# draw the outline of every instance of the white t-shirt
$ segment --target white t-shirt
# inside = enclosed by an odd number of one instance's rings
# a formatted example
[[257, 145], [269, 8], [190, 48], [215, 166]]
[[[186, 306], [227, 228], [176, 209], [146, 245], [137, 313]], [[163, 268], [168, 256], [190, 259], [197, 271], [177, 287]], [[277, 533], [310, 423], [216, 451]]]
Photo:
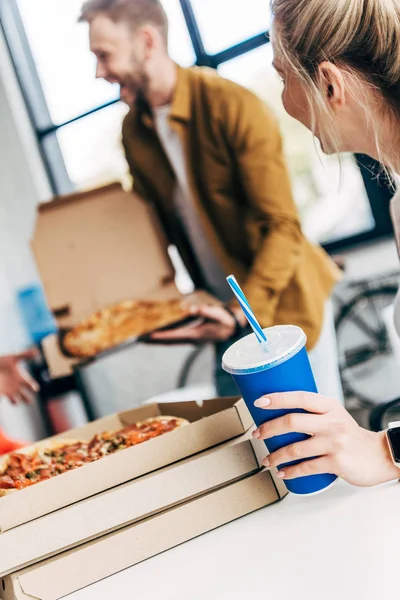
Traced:
[[174, 202], [178, 217], [187, 235], [204, 278], [210, 291], [223, 301], [228, 301], [232, 297], [226, 279], [226, 275], [213, 252], [208, 239], [205, 234], [190, 188], [184, 150], [178, 133], [171, 128], [169, 121], [170, 106], [166, 105], [153, 110], [155, 126], [161, 143], [173, 169], [176, 177], [176, 188], [174, 194]]

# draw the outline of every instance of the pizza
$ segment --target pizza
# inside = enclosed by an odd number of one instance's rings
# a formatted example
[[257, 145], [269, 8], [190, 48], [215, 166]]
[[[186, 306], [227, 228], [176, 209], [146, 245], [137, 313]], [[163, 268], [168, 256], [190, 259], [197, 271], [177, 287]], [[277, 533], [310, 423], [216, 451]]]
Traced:
[[162, 301], [149, 301], [131, 300], [121, 302], [98, 311], [75, 326], [65, 334], [62, 344], [67, 353], [72, 356], [89, 358], [133, 338], [140, 337], [179, 322], [187, 318], [191, 315], [189, 307], [185, 306], [180, 299]]
[[85, 460], [84, 450], [86, 442], [69, 440], [59, 442], [43, 448], [37, 447], [19, 450], [4, 457], [0, 463], [0, 497], [14, 491], [28, 487], [36, 483], [49, 479], [66, 471], [73, 467], [75, 468], [84, 464]]
[[90, 441], [74, 440], [58, 440], [50, 444], [20, 450], [4, 457], [0, 463], [0, 497], [28, 487], [84, 465], [93, 462], [127, 448], [140, 444], [189, 424], [187, 420], [181, 418], [166, 416], [160, 416], [151, 418], [127, 426], [117, 431], [107, 431], [96, 434]]

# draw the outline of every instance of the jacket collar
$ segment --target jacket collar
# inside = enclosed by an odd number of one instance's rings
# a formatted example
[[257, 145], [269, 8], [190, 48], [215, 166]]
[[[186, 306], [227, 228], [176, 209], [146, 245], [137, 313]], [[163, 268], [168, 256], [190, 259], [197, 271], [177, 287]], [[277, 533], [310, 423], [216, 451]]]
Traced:
[[[183, 68], [177, 65], [177, 81], [173, 99], [169, 116], [172, 120], [187, 122], [191, 120], [191, 99], [190, 78], [189, 69]], [[140, 119], [147, 127], [154, 128], [153, 116], [150, 108], [145, 99], [140, 97], [136, 102], [137, 113]]]
[[170, 118], [181, 121], [187, 122], [191, 120], [191, 100], [190, 77], [189, 69], [187, 69], [177, 66], [177, 83], [170, 113]]

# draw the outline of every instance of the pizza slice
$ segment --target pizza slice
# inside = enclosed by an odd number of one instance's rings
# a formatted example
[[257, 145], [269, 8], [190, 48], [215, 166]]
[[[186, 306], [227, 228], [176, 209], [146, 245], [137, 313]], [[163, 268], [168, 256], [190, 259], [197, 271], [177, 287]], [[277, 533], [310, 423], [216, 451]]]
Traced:
[[84, 464], [84, 449], [87, 444], [86, 442], [70, 440], [63, 441], [55, 441], [52, 445], [44, 447], [38, 446], [31, 447], [17, 451], [3, 457], [0, 463], [0, 497], [43, 481], [47, 480], [68, 470]]
[[121, 429], [109, 432], [103, 432], [95, 435], [89, 443], [89, 454], [95, 460], [101, 457], [115, 452], [144, 442], [189, 424], [188, 420], [170, 416], [156, 416], [127, 426]]
[[119, 430], [102, 432], [94, 435], [90, 441], [72, 440], [56, 440], [51, 444], [35, 446], [4, 456], [0, 462], [0, 497], [28, 487], [107, 456], [119, 451], [142, 443], [188, 424], [187, 420], [180, 418], [168, 416], [157, 416], [125, 427]]
[[61, 344], [63, 349], [69, 356], [81, 358], [89, 358], [127, 341], [132, 338], [140, 338], [153, 332], [181, 322], [191, 316], [190, 308], [179, 299], [162, 301], [127, 301], [121, 302], [96, 312], [71, 329], [63, 335]]

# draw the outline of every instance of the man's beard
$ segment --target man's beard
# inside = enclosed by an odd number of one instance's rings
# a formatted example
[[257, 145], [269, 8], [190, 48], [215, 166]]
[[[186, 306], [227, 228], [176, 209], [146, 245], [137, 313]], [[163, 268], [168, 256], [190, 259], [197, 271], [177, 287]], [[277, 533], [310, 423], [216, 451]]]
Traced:
[[124, 81], [120, 84], [121, 90], [121, 100], [130, 106], [133, 106], [136, 102], [138, 98], [146, 98], [148, 87], [148, 77], [142, 72], [135, 75], [126, 77]]

